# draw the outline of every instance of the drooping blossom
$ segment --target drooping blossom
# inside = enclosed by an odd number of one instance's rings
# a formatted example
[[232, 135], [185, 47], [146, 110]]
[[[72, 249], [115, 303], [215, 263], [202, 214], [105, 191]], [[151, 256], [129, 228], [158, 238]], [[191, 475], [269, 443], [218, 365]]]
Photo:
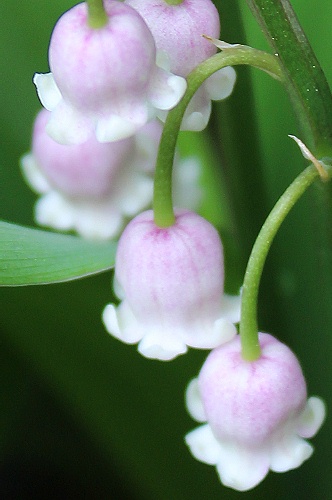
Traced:
[[[220, 23], [218, 11], [211, 0], [184, 0], [178, 4], [170, 4], [164, 0], [125, 0], [125, 3], [135, 8], [145, 20], [153, 35], [161, 58], [165, 61], [164, 65], [168, 64], [168, 69], [175, 74], [185, 77], [200, 63], [212, 56], [217, 52], [216, 46], [202, 36], [207, 35], [213, 38], [219, 38], [220, 28]], [[182, 124], [182, 129], [200, 131], [206, 127], [211, 113], [211, 100], [219, 100], [224, 99], [230, 95], [234, 87], [236, 76], [235, 70], [231, 67], [226, 67], [213, 74], [198, 90], [188, 106]], [[159, 112], [159, 117], [165, 119], [167, 112]]]
[[156, 63], [156, 48], [152, 34], [141, 16], [131, 7], [115, 0], [104, 0], [104, 6], [108, 16], [108, 23], [104, 27], [96, 29], [90, 27], [88, 23], [86, 2], [78, 4], [61, 16], [53, 31], [49, 48], [49, 62], [51, 74], [35, 74], [34, 80], [41, 102], [52, 114], [47, 126], [48, 133], [58, 142], [65, 144], [72, 144], [85, 142], [93, 132], [100, 142], [117, 141], [132, 135], [155, 116], [156, 110], [168, 110], [175, 106], [181, 98], [186, 88], [186, 80], [158, 67]]
[[195, 213], [184, 210], [176, 210], [176, 222], [168, 228], [160, 228], [154, 223], [152, 210], [143, 213], [133, 219], [125, 229], [120, 238], [116, 257], [115, 272], [115, 291], [121, 301], [118, 306], [111, 304], [107, 305], [103, 313], [103, 320], [108, 332], [125, 343], [132, 344], [138, 343], [139, 352], [149, 358], [168, 360], [186, 352], [188, 347], [210, 349], [232, 339], [237, 332], [233, 323], [238, 321], [240, 301], [238, 297], [225, 297], [223, 288], [224, 278], [223, 252], [219, 235], [212, 225]]
[[239, 335], [226, 344], [213, 350], [207, 358], [197, 378], [189, 384], [186, 396], [188, 410], [194, 419], [204, 424], [186, 435], [186, 442], [195, 458], [208, 464], [215, 465], [221, 481], [224, 485], [240, 491], [249, 490], [261, 482], [270, 470], [277, 472], [284, 472], [298, 467], [311, 456], [314, 448], [305, 440], [314, 436], [322, 424], [325, 414], [325, 405], [319, 397], [307, 397], [306, 383], [298, 360], [288, 347], [269, 334], [260, 333], [259, 337], [262, 353], [260, 358], [252, 362], [242, 359]]
[[[125, 222], [151, 205], [153, 178], [158, 146], [162, 130], [161, 122], [155, 120], [145, 125], [133, 136], [113, 143], [99, 143], [93, 134], [83, 144], [67, 145], [59, 144], [50, 137], [45, 129], [51, 113], [44, 109], [39, 112], [34, 124], [31, 152], [23, 156], [21, 163], [23, 173], [28, 183], [40, 196], [35, 207], [35, 217], [38, 224], [60, 230], [74, 230], [85, 238], [107, 239], [116, 237], [122, 229]], [[174, 166], [174, 198], [184, 207], [197, 208], [201, 197], [201, 191], [199, 185], [200, 165], [198, 160], [194, 158], [180, 159], [178, 154]], [[183, 196], [184, 191], [188, 191], [188, 196]]]

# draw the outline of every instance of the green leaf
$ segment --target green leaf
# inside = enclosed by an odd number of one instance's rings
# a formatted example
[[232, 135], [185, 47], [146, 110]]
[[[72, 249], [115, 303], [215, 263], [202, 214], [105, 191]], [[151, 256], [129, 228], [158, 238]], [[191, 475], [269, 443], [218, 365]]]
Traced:
[[285, 73], [286, 81], [286, 87], [308, 144], [315, 154], [319, 156], [330, 156], [332, 149], [332, 95], [324, 73], [298, 20], [289, 0], [246, 0], [249, 6], [275, 52]]
[[115, 258], [116, 242], [90, 242], [74, 236], [58, 234], [20, 226], [1, 221], [0, 226], [0, 286], [11, 286], [53, 283], [67, 281], [102, 272], [113, 267]]

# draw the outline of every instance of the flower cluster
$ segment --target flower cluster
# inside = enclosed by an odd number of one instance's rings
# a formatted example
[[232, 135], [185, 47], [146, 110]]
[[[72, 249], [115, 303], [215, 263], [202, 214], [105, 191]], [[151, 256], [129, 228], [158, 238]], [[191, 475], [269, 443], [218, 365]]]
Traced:
[[[215, 53], [216, 47], [201, 36], [206, 33], [214, 37], [219, 36], [219, 15], [211, 0], [186, 1], [178, 5], [169, 5], [163, 0], [145, 9], [138, 2], [105, 0], [104, 5], [107, 23], [96, 29], [90, 26], [88, 2], [80, 3], [61, 16], [53, 31], [49, 48], [50, 74], [35, 74], [34, 79], [40, 100], [47, 110], [38, 115], [34, 127], [31, 152], [22, 159], [22, 169], [27, 182], [41, 196], [35, 207], [35, 218], [39, 224], [62, 230], [74, 230], [84, 237], [106, 239], [118, 236], [125, 222], [150, 205], [152, 200], [152, 177], [162, 127], [157, 117], [165, 119], [167, 112], [177, 104], [186, 90], [186, 76], [198, 64]], [[217, 82], [218, 92], [213, 94], [201, 88], [193, 99], [183, 120], [184, 128], [199, 130], [206, 126], [210, 112], [210, 98], [225, 98], [231, 93], [235, 80], [234, 68], [225, 68], [222, 79]], [[197, 160], [181, 161], [177, 155], [174, 167], [174, 199], [177, 206], [197, 209], [201, 195], [197, 186], [199, 174]], [[214, 74], [204, 86], [210, 89]], [[179, 192], [189, 193], [186, 200]], [[153, 15], [158, 17], [157, 27]], [[202, 8], [206, 15], [201, 16]]]
[[[43, 108], [37, 116], [34, 125], [31, 151], [22, 157], [21, 166], [23, 174], [27, 182], [40, 197], [35, 206], [35, 219], [41, 225], [51, 227], [58, 230], [74, 230], [83, 237], [91, 239], [109, 239], [119, 235], [126, 220], [131, 218], [151, 204], [153, 188], [153, 175], [158, 146], [163, 126], [157, 119], [149, 122], [134, 135], [120, 141], [105, 143], [98, 142], [95, 136], [91, 135], [88, 140], [81, 144], [63, 145], [53, 140], [47, 132], [47, 124], [51, 113]], [[201, 192], [198, 183], [201, 168], [198, 160], [189, 157], [182, 161], [178, 154], [174, 166], [174, 177], [173, 196], [180, 206], [196, 210], [200, 202]], [[184, 198], [180, 196], [185, 185], [190, 194]]]
[[[188, 347], [211, 350], [197, 379], [191, 382], [187, 391], [187, 407], [192, 417], [205, 424], [186, 435], [186, 442], [196, 459], [216, 466], [222, 483], [240, 491], [252, 489], [265, 477], [269, 469], [279, 472], [297, 467], [312, 454], [312, 447], [305, 439], [313, 436], [323, 422], [325, 411], [323, 402], [317, 397], [307, 398], [305, 379], [296, 357], [286, 346], [268, 334], [259, 333], [260, 355], [253, 361], [245, 360], [236, 326], [240, 320], [241, 296], [229, 296], [224, 293], [224, 269], [223, 246], [216, 230], [207, 220], [195, 213], [201, 192], [197, 188], [198, 169], [196, 160], [181, 161], [176, 153], [173, 169], [161, 168], [167, 186], [162, 194], [168, 200], [153, 210], [145, 210], [151, 205], [159, 142], [163, 139], [163, 124], [169, 111], [179, 103], [186, 92], [188, 75], [201, 63], [215, 54], [218, 48], [202, 34], [214, 40], [219, 36], [220, 24], [218, 12], [211, 0], [103, 0], [103, 21], [96, 24], [89, 22], [91, 0], [77, 5], [61, 16], [54, 29], [49, 48], [50, 74], [35, 74], [34, 81], [40, 99], [45, 108], [38, 114], [34, 126], [31, 152], [22, 158], [22, 171], [27, 181], [40, 196], [36, 206], [36, 220], [40, 224], [63, 230], [74, 230], [83, 237], [105, 239], [119, 235], [127, 219], [131, 219], [119, 239], [115, 262], [114, 291], [120, 303], [107, 305], [102, 313], [106, 331], [126, 344], [138, 344], [138, 350], [144, 357], [167, 361], [187, 352]], [[182, 119], [182, 129], [198, 131], [206, 127], [210, 116], [212, 99], [223, 99], [229, 96], [235, 83], [235, 70], [230, 67], [223, 67], [206, 79], [190, 101]], [[166, 219], [160, 207], [171, 207]]]

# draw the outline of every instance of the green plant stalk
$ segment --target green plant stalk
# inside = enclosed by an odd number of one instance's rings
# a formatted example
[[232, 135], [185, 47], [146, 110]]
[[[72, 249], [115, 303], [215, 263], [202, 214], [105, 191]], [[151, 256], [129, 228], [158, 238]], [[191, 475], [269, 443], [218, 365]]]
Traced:
[[320, 65], [297, 19], [289, 0], [247, 0], [248, 5], [262, 29], [279, 60], [285, 76], [285, 84], [299, 122], [305, 136], [304, 141], [317, 157], [332, 156], [332, 96], [328, 83]]
[[102, 28], [106, 25], [108, 21], [108, 17], [104, 9], [103, 0], [87, 0], [88, 10], [88, 23], [90, 27], [94, 29], [98, 29]]
[[[253, 361], [259, 358], [261, 353], [258, 337], [257, 312], [257, 305], [259, 285], [266, 258], [274, 238], [282, 223], [296, 202], [319, 175], [315, 165], [311, 165], [298, 175], [298, 176], [286, 190], [280, 198], [270, 213], [261, 229], [253, 247], [248, 263], [244, 279], [242, 294], [241, 319], [240, 324], [240, 333], [243, 358], [248, 361]], [[332, 174], [329, 168], [329, 176]]]
[[187, 80], [188, 87], [184, 96], [177, 106], [169, 112], [165, 123], [158, 151], [154, 181], [154, 193], [153, 200], [154, 220], [156, 225], [160, 227], [168, 227], [175, 223], [175, 219], [172, 200], [172, 170], [177, 140], [183, 116], [188, 105], [192, 97], [205, 80], [215, 72], [227, 66], [240, 65], [250, 65], [262, 70], [279, 80], [283, 80], [283, 75], [279, 65], [278, 59], [274, 56], [265, 52], [244, 46], [238, 46], [236, 47], [228, 48], [206, 60], [199, 65], [188, 75]]
[[170, 5], [175, 5], [173, 6], [179, 5], [184, 2], [182, 1], [184, 0], [165, 0], [166, 3]]

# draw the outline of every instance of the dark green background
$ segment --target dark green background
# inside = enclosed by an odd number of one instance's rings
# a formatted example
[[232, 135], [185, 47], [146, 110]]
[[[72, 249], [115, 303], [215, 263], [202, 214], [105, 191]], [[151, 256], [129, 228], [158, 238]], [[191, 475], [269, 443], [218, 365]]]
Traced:
[[[37, 494], [46, 498], [129, 498], [146, 500], [233, 499], [275, 499], [331, 498], [331, 424], [329, 416], [314, 442], [316, 450], [312, 458], [299, 469], [285, 474], [271, 474], [255, 491], [244, 493], [233, 492], [221, 486], [214, 469], [192, 459], [183, 442], [183, 435], [196, 425], [185, 412], [182, 394], [188, 381], [197, 374], [206, 353], [192, 351], [170, 363], [160, 363], [143, 359], [136, 350], [113, 339], [105, 332], [100, 320], [101, 310], [111, 299], [111, 272], [100, 276], [66, 284], [1, 289], [0, 340], [0, 495], [4, 498], [36, 498]], [[199, 143], [207, 168], [208, 193], [203, 212], [218, 226], [224, 237], [227, 262], [227, 289], [234, 292], [241, 283], [245, 264], [259, 227], [278, 197], [306, 163], [287, 134], [301, 135], [287, 97], [278, 83], [255, 70], [239, 67], [237, 87], [231, 99], [217, 105], [208, 132]], [[326, 257], [329, 251], [324, 242], [330, 231], [324, 224], [325, 207], [320, 203], [318, 189], [312, 187], [295, 208], [280, 230], [267, 262], [260, 295], [260, 323], [262, 330], [271, 332], [290, 345], [299, 356], [308, 381], [309, 393], [321, 395], [332, 409], [331, 268]], [[52, 27], [61, 13], [73, 5], [71, 1], [13, 0], [0, 5], [0, 199], [1, 219], [33, 226], [32, 209], [35, 197], [22, 181], [18, 166], [18, 158], [29, 149], [32, 122], [39, 105], [32, 82], [33, 72], [48, 72], [47, 47]], [[328, 0], [297, 0], [293, 5], [330, 83], [332, 79], [331, 52], [332, 3]], [[244, 1], [225, 0], [217, 2], [222, 18], [222, 38], [229, 42], [247, 43], [258, 48], [268, 48]], [[183, 150], [190, 150], [188, 137], [183, 139]], [[240, 11], [246, 34], [241, 26]]]

